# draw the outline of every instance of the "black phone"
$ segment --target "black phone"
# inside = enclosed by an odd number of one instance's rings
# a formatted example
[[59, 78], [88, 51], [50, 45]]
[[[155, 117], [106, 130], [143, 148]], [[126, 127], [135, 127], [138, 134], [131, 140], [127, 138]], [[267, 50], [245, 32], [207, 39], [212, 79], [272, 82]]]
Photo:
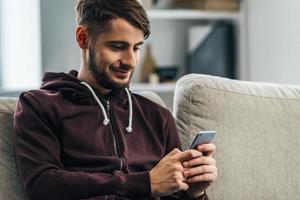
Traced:
[[196, 136], [190, 146], [190, 149], [193, 149], [197, 147], [198, 145], [206, 143], [210, 143], [212, 141], [216, 134], [216, 132], [212, 130], [208, 131], [200, 131]]

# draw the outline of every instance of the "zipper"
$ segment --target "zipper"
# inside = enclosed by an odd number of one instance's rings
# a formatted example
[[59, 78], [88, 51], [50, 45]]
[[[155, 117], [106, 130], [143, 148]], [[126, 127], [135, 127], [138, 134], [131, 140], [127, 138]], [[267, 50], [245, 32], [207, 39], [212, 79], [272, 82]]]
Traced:
[[110, 129], [110, 130], [112, 134], [114, 149], [116, 155], [120, 160], [120, 169], [122, 172], [123, 166], [123, 161], [121, 157], [121, 155], [117, 146], [117, 141], [115, 133], [113, 129], [112, 122], [110, 114], [110, 104], [108, 99], [106, 102], [106, 109], [108, 117], [110, 121], [109, 125]]

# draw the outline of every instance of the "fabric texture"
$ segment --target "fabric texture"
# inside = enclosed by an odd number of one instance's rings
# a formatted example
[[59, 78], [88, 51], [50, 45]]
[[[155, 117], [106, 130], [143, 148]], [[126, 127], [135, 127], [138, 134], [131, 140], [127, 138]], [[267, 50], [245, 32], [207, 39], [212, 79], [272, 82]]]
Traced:
[[218, 169], [218, 178], [216, 182], [207, 192], [211, 200], [234, 200], [257, 199], [295, 200], [300, 199], [300, 87], [296, 86], [240, 81], [206, 75], [192, 74], [183, 77], [177, 82], [174, 100], [174, 115], [183, 148], [187, 148], [199, 130], [216, 130], [217, 134], [214, 141], [217, 147], [217, 153], [215, 157]]
[[12, 139], [13, 135], [12, 134], [13, 114], [17, 100], [13, 98], [5, 98], [1, 97], [0, 100], [0, 181], [0, 200], [23, 200], [27, 199], [23, 191], [21, 186], [16, 168], [12, 144]]

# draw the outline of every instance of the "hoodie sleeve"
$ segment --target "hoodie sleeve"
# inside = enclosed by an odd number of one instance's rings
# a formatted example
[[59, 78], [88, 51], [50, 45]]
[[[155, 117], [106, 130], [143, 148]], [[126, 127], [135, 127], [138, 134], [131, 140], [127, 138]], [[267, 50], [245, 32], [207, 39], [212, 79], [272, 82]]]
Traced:
[[[46, 199], [44, 200], [59, 199], [79, 199], [111, 194], [122, 196], [129, 198], [143, 198], [151, 196], [150, 185], [149, 172], [142, 172], [129, 174], [125, 174], [121, 171], [117, 171], [112, 174], [100, 173], [90, 173], [78, 171], [71, 171], [65, 170], [60, 157], [60, 143], [58, 137], [55, 133], [55, 129], [53, 123], [43, 111], [41, 104], [37, 101], [31, 93], [23, 93], [20, 97], [15, 114], [13, 127], [14, 131], [14, 147], [16, 158], [16, 162], [22, 184], [30, 199], [35, 200]], [[143, 184], [135, 184], [137, 183], [145, 183]]]

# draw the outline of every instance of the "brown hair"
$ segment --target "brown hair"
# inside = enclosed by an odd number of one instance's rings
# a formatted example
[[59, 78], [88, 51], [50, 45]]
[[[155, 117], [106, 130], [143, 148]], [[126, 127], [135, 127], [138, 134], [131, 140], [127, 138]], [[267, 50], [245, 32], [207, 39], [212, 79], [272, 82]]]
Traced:
[[109, 24], [112, 20], [117, 18], [121, 18], [125, 20], [135, 27], [143, 31], [145, 40], [150, 34], [150, 24], [146, 12], [137, 0], [78, 0], [76, 5], [77, 21], [77, 25], [86, 25], [88, 29], [92, 34], [96, 35], [100, 34], [107, 29]]

